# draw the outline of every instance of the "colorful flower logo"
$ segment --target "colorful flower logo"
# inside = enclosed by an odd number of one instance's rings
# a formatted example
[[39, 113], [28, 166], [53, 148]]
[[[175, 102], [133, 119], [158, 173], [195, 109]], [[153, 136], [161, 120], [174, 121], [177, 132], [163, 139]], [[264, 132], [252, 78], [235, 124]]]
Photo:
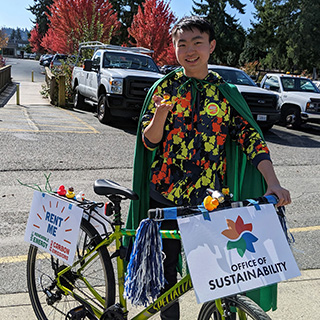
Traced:
[[253, 228], [251, 223], [244, 224], [242, 219], [239, 215], [236, 222], [230, 219], [226, 219], [228, 228], [221, 232], [224, 236], [230, 239], [227, 244], [227, 250], [236, 249], [238, 253], [242, 258], [246, 250], [254, 253], [255, 251], [253, 244], [255, 242], [259, 239], [254, 236], [251, 232]]

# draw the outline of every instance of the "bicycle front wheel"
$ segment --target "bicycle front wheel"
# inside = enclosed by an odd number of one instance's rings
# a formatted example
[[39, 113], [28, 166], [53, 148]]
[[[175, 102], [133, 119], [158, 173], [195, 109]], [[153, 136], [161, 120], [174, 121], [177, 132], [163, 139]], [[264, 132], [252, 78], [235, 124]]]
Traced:
[[[230, 312], [229, 316], [224, 319], [230, 320], [245, 320], [249, 319], [254, 320], [271, 320], [271, 318], [267, 315], [265, 311], [253, 301], [247, 297], [242, 295], [237, 295], [228, 297], [222, 299], [228, 307], [227, 308]], [[221, 315], [214, 301], [210, 301], [203, 304], [201, 308], [198, 316], [198, 320], [222, 320]]]
[[41, 251], [36, 247], [31, 245], [29, 250], [27, 264], [27, 280], [29, 295], [33, 308], [38, 320], [60, 320], [71, 319], [70, 315], [77, 313], [85, 313], [86, 309], [82, 306], [89, 304], [98, 310], [102, 313], [104, 308], [114, 304], [115, 300], [115, 282], [114, 273], [110, 256], [107, 249], [104, 245], [98, 249], [95, 256], [87, 259], [83, 258], [87, 251], [93, 248], [102, 241], [101, 237], [95, 228], [86, 220], [82, 218], [80, 233], [77, 245], [75, 261], [80, 260], [81, 262], [60, 277], [61, 284], [71, 290], [74, 295], [81, 297], [82, 301], [78, 301], [71, 295], [66, 295], [57, 285], [57, 274], [66, 268], [67, 266], [64, 262], [48, 254]]

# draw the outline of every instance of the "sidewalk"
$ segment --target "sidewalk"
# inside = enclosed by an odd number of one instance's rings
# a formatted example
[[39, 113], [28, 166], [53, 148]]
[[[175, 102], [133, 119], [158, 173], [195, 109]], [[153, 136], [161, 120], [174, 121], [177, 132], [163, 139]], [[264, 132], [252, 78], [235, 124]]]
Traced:
[[[287, 320], [294, 319], [319, 320], [318, 308], [320, 299], [320, 270], [304, 270], [300, 277], [279, 283], [278, 296], [278, 309], [274, 312], [269, 312], [269, 316], [274, 320]], [[0, 309], [1, 319], [34, 320], [35, 318], [29, 299], [28, 293], [15, 293], [17, 294], [0, 295]], [[196, 320], [201, 306], [196, 303], [195, 297], [193, 291], [181, 299], [181, 320]], [[136, 308], [131, 308], [133, 314], [137, 312]], [[152, 319], [161, 319], [158, 315]]]
[[[19, 83], [19, 105], [24, 106], [28, 105], [31, 106], [33, 105], [46, 106], [50, 105], [49, 99], [44, 98], [40, 93], [45, 82], [20, 81], [21, 82], [16, 82], [12, 85], [8, 87], [14, 88], [10, 91], [9, 89], [4, 91], [0, 96], [0, 102], [7, 100], [6, 105], [17, 105], [17, 95], [16, 88]], [[4, 106], [0, 104], [0, 108]]]

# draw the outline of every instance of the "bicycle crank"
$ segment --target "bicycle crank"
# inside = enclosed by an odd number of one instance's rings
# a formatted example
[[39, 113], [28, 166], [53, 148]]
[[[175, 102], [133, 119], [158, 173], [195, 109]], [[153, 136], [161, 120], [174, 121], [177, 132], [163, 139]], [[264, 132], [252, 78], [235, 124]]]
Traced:
[[126, 313], [123, 312], [120, 305], [118, 304], [116, 304], [112, 306], [108, 308], [107, 308], [101, 317], [100, 320], [126, 320], [127, 318], [127, 317]]

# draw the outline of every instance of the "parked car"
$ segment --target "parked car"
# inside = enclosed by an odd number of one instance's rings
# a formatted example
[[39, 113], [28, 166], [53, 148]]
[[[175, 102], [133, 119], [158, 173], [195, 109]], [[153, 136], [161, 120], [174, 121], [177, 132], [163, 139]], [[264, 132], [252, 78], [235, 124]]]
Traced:
[[66, 62], [68, 58], [68, 55], [64, 54], [62, 54], [56, 53], [53, 57], [50, 63], [50, 69], [61, 66], [64, 63], [62, 62]]
[[53, 58], [53, 55], [52, 55], [48, 57], [44, 60], [43, 59], [42, 65], [45, 67], [49, 67], [51, 62]]
[[245, 72], [237, 68], [225, 66], [213, 65], [209, 65], [209, 69], [217, 73], [228, 83], [236, 85], [239, 91], [242, 95], [246, 101], [252, 113], [254, 118], [257, 122], [260, 127], [263, 131], [267, 131], [272, 128], [272, 126], [280, 120], [280, 110], [278, 104], [278, 95], [267, 90], [259, 87], [257, 85]]
[[[44, 62], [48, 61], [49, 60], [50, 60], [49, 63], [50, 63], [51, 59], [52, 61], [53, 55], [51, 54], [44, 54], [40, 56], [39, 63], [40, 65], [44, 65]], [[47, 64], [46, 66], [48, 66]]]
[[262, 80], [260, 86], [274, 92], [279, 93], [279, 105], [281, 112], [281, 120], [287, 127], [291, 128], [298, 129], [302, 123], [311, 122], [320, 123], [320, 91], [316, 85], [308, 78], [291, 74], [271, 73], [267, 73]]
[[84, 60], [84, 67], [75, 66], [73, 70], [72, 79], [72, 87], [74, 91], [74, 107], [79, 108], [83, 107], [85, 103], [91, 105], [97, 112], [97, 116], [99, 121], [106, 124], [111, 122], [113, 117], [131, 118], [135, 119], [139, 117], [143, 103], [149, 89], [152, 87], [153, 83], [163, 76], [160, 72], [154, 60], [148, 54], [152, 52], [146, 48], [128, 47], [123, 47], [105, 44], [96, 42], [95, 44], [89, 43], [81, 43], [79, 50], [79, 55], [81, 58], [82, 50], [95, 50], [91, 60]]
[[29, 57], [29, 59], [31, 59], [35, 60], [37, 55], [36, 53], [31, 53]]

